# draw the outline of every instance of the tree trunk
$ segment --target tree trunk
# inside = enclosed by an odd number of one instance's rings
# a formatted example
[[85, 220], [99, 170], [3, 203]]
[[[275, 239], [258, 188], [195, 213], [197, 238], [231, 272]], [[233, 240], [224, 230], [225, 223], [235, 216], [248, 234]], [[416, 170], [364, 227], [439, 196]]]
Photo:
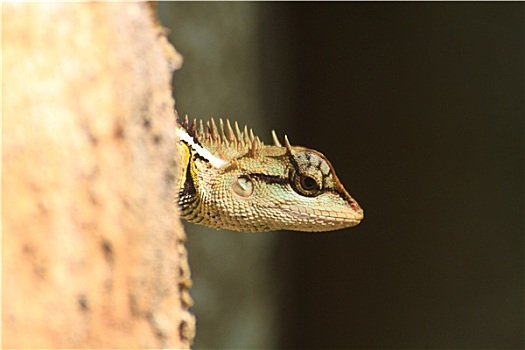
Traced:
[[191, 284], [184, 243], [185, 237], [177, 215], [174, 190], [175, 119], [170, 88], [172, 70], [180, 66], [181, 58], [167, 41], [151, 7], [146, 3], [112, 4], [98, 3], [52, 4], [5, 3], [3, 7], [3, 174], [2, 346], [8, 348], [134, 348], [155, 347], [188, 348], [194, 335], [194, 318], [188, 311], [191, 301], [187, 290]]

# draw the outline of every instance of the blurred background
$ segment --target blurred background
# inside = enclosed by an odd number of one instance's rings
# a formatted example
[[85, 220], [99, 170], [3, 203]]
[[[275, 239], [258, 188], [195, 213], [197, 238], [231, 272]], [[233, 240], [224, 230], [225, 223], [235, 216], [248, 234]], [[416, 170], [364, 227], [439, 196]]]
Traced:
[[352, 3], [162, 2], [157, 5], [161, 22], [171, 30], [170, 39], [184, 58], [183, 68], [174, 75], [174, 93], [179, 114], [197, 118], [224, 117], [250, 125], [263, 140], [269, 142], [271, 129], [288, 134], [292, 143], [320, 150], [330, 159], [344, 185], [365, 209], [365, 220], [357, 227], [336, 232], [317, 234], [279, 232], [251, 234], [208, 229], [186, 223], [197, 323], [196, 348], [524, 348], [524, 3]]

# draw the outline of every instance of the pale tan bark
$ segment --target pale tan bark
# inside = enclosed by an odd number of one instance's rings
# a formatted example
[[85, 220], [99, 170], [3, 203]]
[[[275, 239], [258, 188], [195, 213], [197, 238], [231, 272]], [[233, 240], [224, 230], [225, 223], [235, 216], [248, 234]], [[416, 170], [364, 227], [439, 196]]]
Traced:
[[179, 67], [182, 59], [166, 41], [149, 5], [145, 3], [113, 4], [93, 3], [63, 4], [45, 4], [3, 3], [3, 138], [3, 172], [2, 327], [4, 348], [130, 348], [159, 347], [188, 348], [194, 333], [194, 320], [188, 310], [191, 301], [187, 289], [190, 284], [183, 233], [174, 204], [174, 186], [175, 120], [170, 89], [171, 69]]

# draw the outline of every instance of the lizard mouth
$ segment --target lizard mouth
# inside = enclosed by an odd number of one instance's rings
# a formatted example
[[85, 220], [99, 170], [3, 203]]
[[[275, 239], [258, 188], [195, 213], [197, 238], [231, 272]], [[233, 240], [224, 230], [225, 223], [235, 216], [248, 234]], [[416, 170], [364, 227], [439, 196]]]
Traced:
[[355, 226], [359, 224], [364, 219], [364, 213], [361, 208], [354, 210], [326, 211], [313, 210], [306, 207], [288, 206], [279, 208], [299, 221], [297, 222], [302, 222], [301, 230], [305, 229], [306, 224], [308, 231], [327, 231]]

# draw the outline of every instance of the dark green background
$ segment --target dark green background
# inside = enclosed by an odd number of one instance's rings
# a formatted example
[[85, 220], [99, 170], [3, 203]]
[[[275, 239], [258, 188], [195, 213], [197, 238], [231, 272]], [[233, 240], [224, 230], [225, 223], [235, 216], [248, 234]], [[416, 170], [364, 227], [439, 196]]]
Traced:
[[[192, 81], [185, 78], [198, 75], [197, 57], [211, 55], [210, 42], [220, 47], [234, 31], [246, 31], [245, 27], [216, 26], [200, 52], [190, 52], [183, 36], [215, 21], [218, 15], [235, 18], [249, 11], [256, 42], [219, 55], [232, 64], [230, 75], [245, 64], [245, 56], [255, 49], [254, 81], [242, 81], [263, 101], [254, 109], [267, 126], [257, 132], [267, 137], [271, 126], [287, 132], [292, 142], [320, 150], [331, 159], [343, 184], [365, 209], [365, 220], [356, 228], [326, 234], [276, 233], [251, 235], [227, 232], [223, 235], [244, 235], [242, 240], [273, 240], [268, 259], [252, 267], [247, 276], [239, 273], [227, 290], [235, 295], [246, 279], [258, 274], [266, 276], [260, 289], [274, 295], [273, 341], [261, 345], [244, 334], [232, 335], [244, 339], [239, 347], [338, 348], [522, 348], [524, 344], [524, 70], [524, 3], [201, 3], [197, 4], [179, 3], [159, 7], [164, 24], [172, 29], [172, 41], [185, 57], [185, 67], [175, 75], [175, 94], [179, 111], [200, 118], [227, 116], [234, 120], [253, 112], [238, 108], [241, 97], [234, 92], [221, 98], [214, 108], [202, 109], [183, 94]], [[196, 346], [227, 347], [233, 344], [203, 340], [231, 316], [224, 310], [214, 324], [204, 320], [198, 325]], [[206, 269], [206, 262], [199, 265], [189, 232], [189, 252], [197, 287], [200, 271]], [[235, 310], [236, 300], [216, 299], [214, 303], [231, 302], [225, 310], [243, 314], [246, 323], [257, 317], [248, 310]], [[192, 98], [204, 100], [230, 84], [226, 73], [217, 88]], [[207, 319], [197, 297], [195, 310], [200, 320]], [[221, 233], [194, 234], [204, 240]], [[194, 37], [188, 40], [196, 47], [200, 41]], [[222, 283], [218, 281], [207, 285], [208, 290]], [[227, 333], [243, 328], [233, 326]], [[187, 27], [176, 27], [183, 20]], [[237, 255], [229, 250], [223, 254]]]

